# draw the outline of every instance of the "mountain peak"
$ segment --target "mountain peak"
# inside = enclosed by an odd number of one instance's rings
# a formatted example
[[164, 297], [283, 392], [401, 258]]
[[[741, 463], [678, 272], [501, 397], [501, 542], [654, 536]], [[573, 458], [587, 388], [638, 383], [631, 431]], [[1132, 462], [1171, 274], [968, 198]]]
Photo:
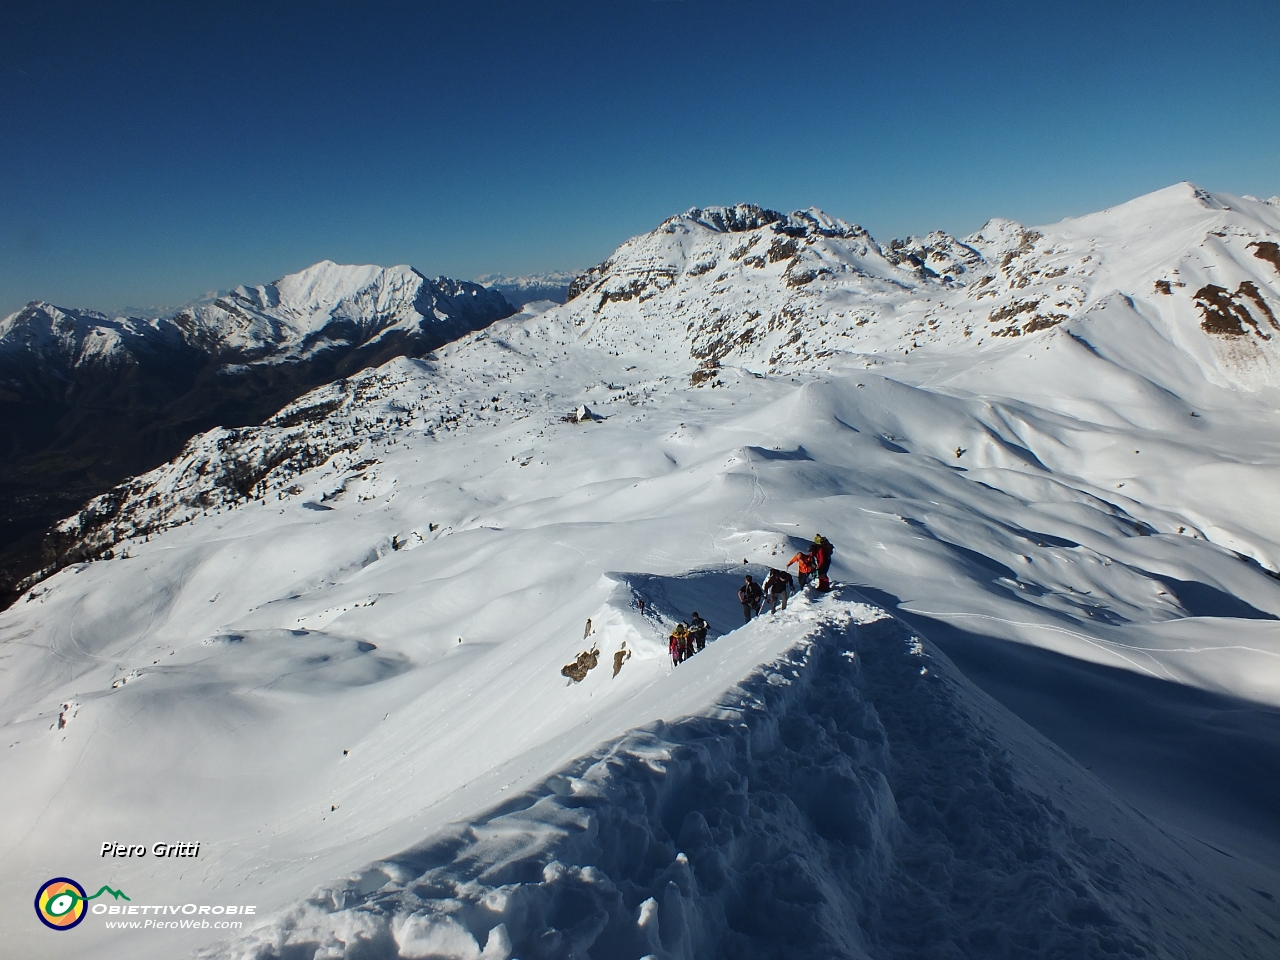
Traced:
[[280, 302], [296, 309], [312, 309], [329, 308], [372, 287], [401, 289], [412, 286], [415, 291], [425, 281], [424, 276], [408, 264], [385, 267], [375, 264], [353, 265], [338, 264], [329, 260], [324, 260], [296, 273], [287, 275], [270, 285], [278, 294]]
[[1214, 193], [1188, 181], [1182, 181], [1094, 213], [1066, 219], [1051, 226], [1055, 229], [1064, 228], [1112, 235], [1117, 229], [1126, 230], [1158, 224], [1167, 228], [1179, 223], [1191, 225], [1203, 222], [1206, 217], [1232, 210], [1236, 198], [1223, 194]]
[[864, 238], [868, 236], [863, 228], [834, 217], [815, 207], [786, 214], [750, 203], [741, 203], [729, 206], [692, 207], [683, 214], [670, 218], [662, 224], [659, 230], [670, 233], [693, 224], [717, 233], [743, 233], [770, 227], [776, 232], [793, 237]]
[[730, 206], [711, 206], [704, 208], [692, 207], [682, 215], [670, 218], [664, 225], [673, 224], [679, 221], [691, 221], [715, 232], [727, 233], [748, 232], [783, 220], [787, 217], [779, 212], [748, 203], [740, 203]]

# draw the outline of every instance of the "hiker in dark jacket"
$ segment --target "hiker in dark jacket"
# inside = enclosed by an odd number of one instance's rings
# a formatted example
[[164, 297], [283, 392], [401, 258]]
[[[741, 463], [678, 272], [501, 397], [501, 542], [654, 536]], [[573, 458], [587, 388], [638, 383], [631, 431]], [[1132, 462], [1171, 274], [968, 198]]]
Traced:
[[709, 626], [707, 622], [700, 617], [697, 611], [692, 611], [689, 629], [693, 640], [694, 652], [700, 652], [704, 649]]
[[779, 604], [785, 611], [790, 588], [794, 580], [789, 572], [772, 568], [763, 585], [764, 593], [769, 603], [771, 614], [775, 614]]
[[753, 616], [759, 614], [763, 597], [763, 593], [759, 585], [753, 581], [752, 577], [748, 573], [745, 577], [743, 586], [738, 590], [738, 598], [742, 604], [744, 615], [744, 622], [749, 622]]

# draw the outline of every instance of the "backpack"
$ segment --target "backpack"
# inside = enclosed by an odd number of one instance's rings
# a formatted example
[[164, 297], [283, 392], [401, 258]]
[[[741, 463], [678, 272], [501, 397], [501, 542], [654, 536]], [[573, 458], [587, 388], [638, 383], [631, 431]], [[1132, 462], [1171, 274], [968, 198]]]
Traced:
[[834, 546], [830, 541], [821, 535], [815, 535], [813, 543], [812, 554], [815, 568], [820, 567], [825, 563], [829, 563], [832, 558], [834, 551]]

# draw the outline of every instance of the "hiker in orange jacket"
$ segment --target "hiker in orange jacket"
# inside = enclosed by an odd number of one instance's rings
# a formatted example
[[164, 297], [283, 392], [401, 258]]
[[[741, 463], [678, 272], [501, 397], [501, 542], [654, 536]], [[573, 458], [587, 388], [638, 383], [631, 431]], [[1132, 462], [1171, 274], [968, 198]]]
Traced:
[[789, 567], [793, 564], [797, 565], [798, 571], [798, 589], [803, 591], [809, 578], [815, 570], [816, 566], [812, 554], [808, 552], [799, 552], [785, 565]]

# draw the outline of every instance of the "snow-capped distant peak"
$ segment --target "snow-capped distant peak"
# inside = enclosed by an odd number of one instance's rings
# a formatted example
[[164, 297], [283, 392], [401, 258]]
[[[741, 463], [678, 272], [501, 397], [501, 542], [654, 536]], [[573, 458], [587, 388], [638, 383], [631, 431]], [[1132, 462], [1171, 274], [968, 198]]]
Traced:
[[513, 312], [502, 295], [470, 282], [441, 277], [433, 281], [412, 266], [345, 265], [326, 260], [262, 286], [239, 287], [213, 303], [185, 310], [175, 320], [191, 335], [224, 351], [228, 350], [249, 355], [308, 355], [326, 344], [354, 345], [394, 328], [409, 336], [417, 336], [427, 327], [455, 325], [455, 336]]
[[325, 260], [302, 271], [284, 277], [274, 283], [282, 301], [298, 308], [330, 306], [357, 296], [363, 291], [376, 287], [384, 289], [417, 289], [425, 279], [421, 273], [407, 265], [384, 267], [376, 265], [341, 265]]
[[514, 276], [491, 273], [476, 278], [476, 282], [501, 293], [516, 308], [536, 301], [551, 301], [557, 304], [565, 302], [570, 285], [582, 274], [581, 270], [569, 271], [551, 271]]
[[487, 286], [520, 286], [524, 287], [563, 283], [567, 284], [581, 274], [581, 270], [565, 270], [563, 271], [548, 271], [517, 275], [511, 275], [495, 273], [484, 274], [475, 278], [475, 282]]
[[343, 265], [325, 260], [266, 285], [237, 287], [216, 298], [187, 305], [167, 318], [112, 317], [95, 311], [63, 309], [37, 300], [0, 322], [0, 358], [21, 365], [40, 357], [68, 370], [89, 360], [112, 363], [145, 353], [159, 357], [194, 351], [221, 357], [223, 363], [302, 361], [324, 351], [361, 349], [377, 340], [376, 352], [385, 355], [429, 349], [515, 312], [503, 295], [474, 283], [441, 277], [433, 281], [411, 266]]
[[1019, 244], [1029, 231], [1027, 227], [1016, 221], [999, 217], [989, 219], [977, 232], [963, 238], [963, 242], [973, 247], [982, 248], [1011, 242]]
[[0, 362], [8, 366], [52, 362], [56, 366], [68, 369], [87, 363], [110, 363], [130, 353], [149, 352], [163, 345], [171, 345], [177, 338], [177, 331], [166, 321], [114, 316], [94, 311], [65, 309], [43, 301], [33, 301], [24, 308], [0, 320]]

